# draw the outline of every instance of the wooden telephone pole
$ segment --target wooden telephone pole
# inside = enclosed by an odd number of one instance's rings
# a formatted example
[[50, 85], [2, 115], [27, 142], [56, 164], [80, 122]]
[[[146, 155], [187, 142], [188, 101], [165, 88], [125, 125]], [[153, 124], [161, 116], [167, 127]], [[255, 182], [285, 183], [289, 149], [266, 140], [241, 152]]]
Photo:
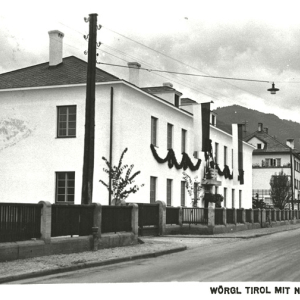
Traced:
[[84, 150], [83, 167], [82, 194], [81, 204], [91, 204], [92, 202], [93, 187], [94, 159], [94, 151], [95, 129], [95, 88], [96, 66], [96, 56], [97, 34], [97, 14], [89, 14], [89, 32], [88, 55], [87, 82], [86, 89], [86, 102], [85, 125]]

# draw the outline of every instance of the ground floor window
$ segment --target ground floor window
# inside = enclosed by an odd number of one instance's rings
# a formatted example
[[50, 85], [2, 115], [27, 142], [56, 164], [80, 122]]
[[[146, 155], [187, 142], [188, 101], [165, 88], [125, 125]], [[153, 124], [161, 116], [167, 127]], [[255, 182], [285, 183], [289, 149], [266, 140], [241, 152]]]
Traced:
[[151, 175], [150, 180], [150, 203], [155, 203], [156, 199], [156, 185], [157, 177], [152, 177]]
[[227, 188], [224, 187], [223, 197], [224, 199], [224, 207], [227, 207]]
[[242, 208], [242, 190], [239, 190], [239, 208]]
[[65, 202], [69, 202], [74, 203], [75, 191], [75, 172], [56, 172], [56, 202], [60, 203]]
[[232, 189], [232, 208], [235, 208], [235, 191], [236, 190]]
[[185, 206], [185, 181], [181, 181], [181, 206]]
[[167, 206], [171, 206], [172, 200], [172, 181], [174, 180], [170, 179], [167, 179]]

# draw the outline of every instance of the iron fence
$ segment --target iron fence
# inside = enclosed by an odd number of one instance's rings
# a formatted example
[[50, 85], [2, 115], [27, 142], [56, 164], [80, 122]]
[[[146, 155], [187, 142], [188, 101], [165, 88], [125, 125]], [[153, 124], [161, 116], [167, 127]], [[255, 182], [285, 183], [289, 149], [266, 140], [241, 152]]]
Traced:
[[275, 221], [275, 211], [273, 208], [271, 211], [271, 221]]
[[64, 236], [71, 236], [75, 235], [84, 236], [92, 234], [93, 221], [94, 207], [93, 205], [71, 205], [53, 204], [52, 207], [51, 230], [51, 237]]
[[215, 208], [215, 225], [221, 225], [225, 224], [223, 222], [223, 215], [224, 209], [222, 208]]
[[234, 209], [232, 209], [228, 208], [227, 210], [226, 208], [226, 220], [227, 224], [235, 224]]
[[281, 210], [281, 220], [285, 220], [285, 211], [283, 210]]
[[138, 214], [139, 216], [138, 221], [139, 227], [148, 226], [158, 226], [159, 220], [159, 204], [153, 204], [143, 203], [139, 203], [138, 205], [138, 209], [139, 213]]
[[182, 208], [183, 212], [182, 221], [183, 224], [208, 224], [208, 208], [200, 208], [194, 207], [196, 208]]
[[253, 212], [254, 223], [259, 223], [259, 210], [258, 209], [254, 209]]
[[41, 225], [41, 214], [42, 204], [32, 204], [10, 203], [0, 203], [0, 242], [11, 242], [29, 240], [33, 238], [41, 238], [41, 233], [40, 229]]
[[236, 210], [237, 218], [237, 223], [243, 223], [243, 209], [238, 209]]
[[102, 206], [101, 232], [102, 233], [115, 232], [131, 232], [132, 230], [132, 206]]
[[281, 214], [280, 216], [280, 210], [277, 209], [276, 212], [276, 220], [279, 221], [280, 219]]
[[245, 210], [246, 214], [246, 222], [248, 223], [252, 223], [252, 215], [251, 217], [252, 213], [252, 209], [247, 209]]
[[166, 224], [171, 224], [178, 225], [179, 223], [179, 212], [180, 208], [178, 207], [166, 207]]

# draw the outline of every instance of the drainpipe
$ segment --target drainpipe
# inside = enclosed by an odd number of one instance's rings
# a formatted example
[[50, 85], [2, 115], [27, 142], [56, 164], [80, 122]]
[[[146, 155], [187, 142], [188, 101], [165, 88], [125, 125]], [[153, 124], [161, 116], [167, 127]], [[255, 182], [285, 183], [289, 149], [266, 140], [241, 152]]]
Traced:
[[294, 197], [294, 180], [293, 161], [292, 152], [292, 148], [290, 148], [290, 153], [291, 169], [291, 179], [292, 195], [292, 201], [291, 199], [292, 205], [292, 210], [294, 210], [294, 199], [293, 201]]
[[[109, 161], [112, 168], [112, 159], [113, 135], [113, 100], [114, 92], [113, 87], [111, 87], [110, 100], [111, 100], [110, 107], [110, 146]], [[111, 175], [111, 171], [109, 174], [109, 205], [111, 205], [111, 179], [112, 181]]]

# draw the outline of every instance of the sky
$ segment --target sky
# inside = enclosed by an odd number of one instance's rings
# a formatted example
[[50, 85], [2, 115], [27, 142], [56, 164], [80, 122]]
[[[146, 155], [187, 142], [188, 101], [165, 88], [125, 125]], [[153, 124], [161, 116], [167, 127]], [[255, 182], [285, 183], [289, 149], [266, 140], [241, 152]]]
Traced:
[[[137, 61], [143, 68], [199, 75], [248, 79], [252, 81], [219, 79], [140, 70], [140, 87], [161, 85], [165, 82], [171, 82], [175, 89], [183, 93], [183, 97], [187, 97], [199, 102], [214, 101], [212, 108], [236, 104], [267, 113], [275, 114], [281, 118], [299, 122], [300, 100], [300, 27], [299, 6], [296, 1], [179, 1], [175, 0], [145, 1], [104, 1], [100, 0], [94, 1], [29, 1], [11, 1], [1, 6], [0, 15], [0, 73], [2, 73], [48, 61], [49, 40], [47, 31], [57, 29], [65, 34], [63, 43], [64, 57], [74, 55], [86, 61], [88, 59], [84, 52], [88, 45], [83, 35], [88, 33], [88, 24], [83, 19], [92, 13], [98, 13], [98, 23], [103, 26], [97, 33], [97, 40], [102, 43], [98, 51], [98, 62], [126, 66], [128, 62]], [[128, 80], [128, 68], [98, 64], [98, 66], [120, 78]], [[272, 95], [267, 91], [273, 81], [280, 90], [276, 95]]]

